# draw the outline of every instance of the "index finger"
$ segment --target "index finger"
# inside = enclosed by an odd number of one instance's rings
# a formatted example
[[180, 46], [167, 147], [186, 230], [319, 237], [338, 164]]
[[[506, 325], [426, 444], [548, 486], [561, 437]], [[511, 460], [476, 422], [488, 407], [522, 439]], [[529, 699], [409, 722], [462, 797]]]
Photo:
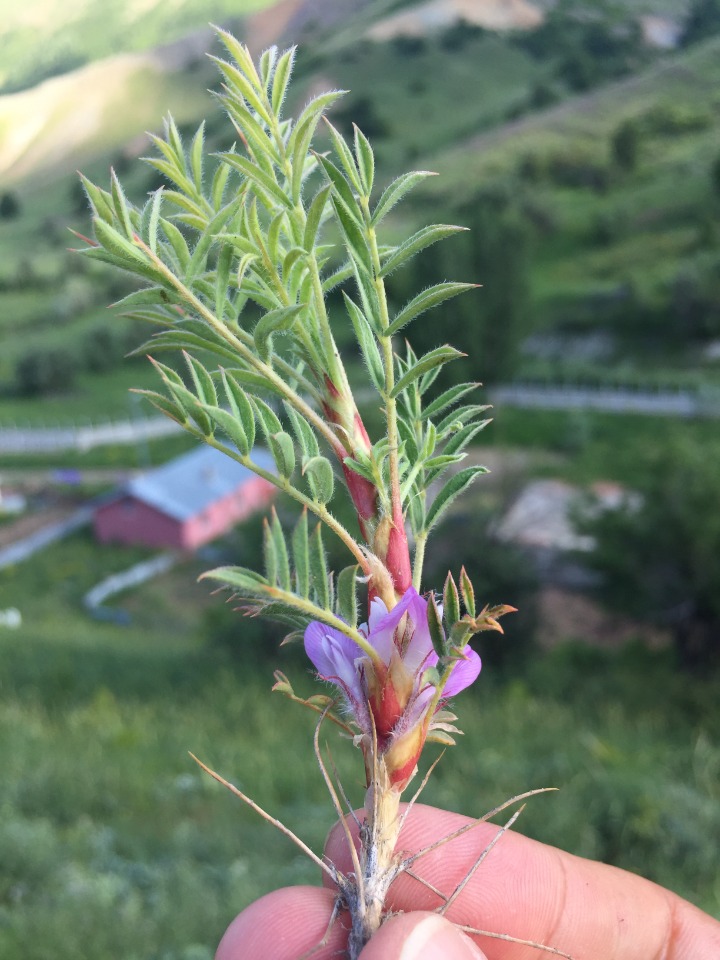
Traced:
[[[618, 868], [585, 860], [511, 832], [502, 837], [445, 915], [457, 924], [545, 944], [570, 954], [576, 960], [716, 960], [720, 955], [720, 923], [667, 890]], [[500, 829], [495, 825], [481, 824], [418, 860], [412, 869], [418, 876], [449, 896]], [[418, 804], [413, 808], [400, 835], [398, 849], [412, 853], [470, 823], [470, 818]], [[421, 882], [404, 873], [392, 886], [386, 906], [392, 911], [433, 910], [443, 902], [439, 896]], [[543, 957], [536, 949], [484, 936], [475, 938], [490, 960], [535, 960]], [[326, 854], [343, 872], [352, 869], [344, 833], [337, 825], [328, 839]], [[351, 830], [355, 836], [358, 828], [351, 822]]]

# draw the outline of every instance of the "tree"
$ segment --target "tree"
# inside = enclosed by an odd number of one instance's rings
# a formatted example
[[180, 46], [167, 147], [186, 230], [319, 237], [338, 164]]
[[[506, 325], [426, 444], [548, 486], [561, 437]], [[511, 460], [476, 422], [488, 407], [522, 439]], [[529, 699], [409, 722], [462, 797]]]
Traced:
[[720, 660], [720, 510], [717, 505], [720, 486], [720, 447], [712, 450], [679, 436], [671, 440], [650, 459], [635, 486], [642, 499], [628, 499], [624, 507], [614, 511], [605, 511], [579, 521], [580, 529], [596, 538], [596, 549], [587, 560], [601, 576], [600, 594], [607, 603], [626, 613], [670, 628], [680, 663], [686, 666], [705, 666]]
[[[412, 267], [390, 278], [390, 286], [394, 300], [399, 304], [410, 296], [412, 290], [449, 280], [477, 282], [483, 289], [470, 292], [455, 300], [445, 309], [441, 307], [417, 322], [413, 332], [413, 347], [422, 353], [448, 341], [473, 357], [473, 361], [456, 360], [448, 374], [453, 378], [480, 379], [486, 384], [509, 378], [515, 370], [520, 344], [528, 331], [530, 231], [527, 221], [514, 203], [509, 189], [498, 187], [466, 201], [456, 214], [457, 222], [469, 227], [468, 231], [441, 245], [431, 247], [414, 259]], [[445, 383], [444, 371], [439, 382]]]
[[683, 44], [688, 45], [706, 39], [720, 30], [720, 0], [695, 0], [688, 11], [684, 24], [683, 39]]
[[20, 201], [14, 192], [7, 191], [0, 194], [0, 219], [15, 219], [20, 215], [21, 209]]
[[63, 391], [73, 386], [77, 371], [77, 364], [73, 355], [65, 349], [32, 349], [18, 359], [15, 369], [15, 389], [20, 396], [28, 397]]
[[613, 132], [611, 140], [611, 148], [613, 160], [618, 167], [628, 172], [634, 171], [637, 167], [639, 157], [640, 139], [640, 130], [637, 122], [631, 119], [625, 119]]

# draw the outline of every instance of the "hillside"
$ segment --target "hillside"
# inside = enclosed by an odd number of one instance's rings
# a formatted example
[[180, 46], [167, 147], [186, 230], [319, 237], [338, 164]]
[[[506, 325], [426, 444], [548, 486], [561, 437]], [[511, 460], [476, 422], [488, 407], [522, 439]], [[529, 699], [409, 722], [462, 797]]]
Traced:
[[[369, 39], [372, 26], [427, 9], [428, 5], [377, 0], [362, 3], [321, 0], [284, 0], [247, 18], [241, 30], [256, 49], [273, 40], [301, 38], [293, 105], [300, 106], [314, 91], [335, 87], [352, 91], [336, 107], [333, 120], [346, 131], [356, 121], [374, 142], [380, 181], [413, 166], [441, 172], [400, 217], [425, 222], [431, 204], [437, 218], [473, 225], [472, 239], [457, 239], [418, 262], [421, 273], [400, 278], [392, 294], [403, 299], [411, 286], [462, 275], [482, 281], [486, 289], [418, 328], [421, 337], [435, 338], [432, 322], [462, 344], [477, 329], [500, 329], [509, 335], [483, 354], [503, 351], [502, 376], [608, 377], [715, 384], [718, 368], [703, 353], [720, 334], [716, 303], [717, 231], [711, 221], [717, 200], [711, 174], [718, 143], [718, 40], [662, 56], [631, 37], [612, 48], [615, 57], [590, 60], [592, 89], [579, 94], [565, 75], [562, 47], [577, 41], [577, 24], [565, 23], [543, 57], [522, 38], [537, 34], [500, 35], [470, 26], [443, 26], [418, 37], [400, 34], [383, 41]], [[45, 397], [60, 391], [64, 403], [52, 411], [55, 418], [90, 407], [95, 414], [128, 411], [127, 385], [147, 375], [120, 362], [124, 351], [141, 335], [108, 318], [105, 305], [128, 290], [125, 281], [65, 254], [66, 226], [86, 232], [85, 205], [75, 174], [77, 168], [104, 183], [113, 164], [131, 196], [139, 198], [160, 184], [156, 173], [133, 160], [148, 149], [143, 130], [157, 129], [169, 108], [188, 135], [205, 116], [210, 149], [225, 148], [233, 134], [206, 92], [218, 81], [204, 54], [214, 43], [206, 30], [143, 54], [122, 53], [46, 82], [38, 88], [0, 98], [0, 170], [11, 213], [0, 218], [0, 419], [36, 420], [46, 417]], [[496, 263], [482, 245], [487, 194], [512, 199], [490, 214], [490, 225], [512, 221], [510, 233], [495, 244]], [[625, 121], [634, 122], [639, 143], [631, 170], [620, 167], [613, 157], [612, 138]], [[634, 13], [667, 10], [658, 2], [633, 4]], [[502, 274], [524, 250], [519, 274]], [[612, 76], [629, 70], [632, 75], [613, 83]], [[497, 290], [523, 296], [496, 298]]]
[[143, 52], [159, 45], [174, 42], [197, 30], [206, 28], [208, 21], [221, 22], [248, 15], [272, 4], [272, 0], [177, 0], [170, 5], [158, 0], [103, 0], [102, 4], [89, 0], [29, 0], [25, 3], [6, 4], [0, 24], [0, 48], [4, 51], [0, 67], [0, 92], [12, 92], [30, 87], [45, 79], [122, 52]]

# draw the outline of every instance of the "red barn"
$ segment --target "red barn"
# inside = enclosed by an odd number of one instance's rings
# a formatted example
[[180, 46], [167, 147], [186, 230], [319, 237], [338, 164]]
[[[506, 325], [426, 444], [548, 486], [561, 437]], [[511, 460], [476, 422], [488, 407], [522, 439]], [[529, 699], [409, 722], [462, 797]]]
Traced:
[[[133, 478], [116, 499], [99, 507], [94, 518], [95, 535], [100, 542], [118, 542], [192, 551], [226, 532], [239, 521], [268, 504], [276, 492], [275, 486], [215, 449], [202, 446], [158, 468]], [[270, 472], [275, 469], [271, 456], [266, 451], [254, 451], [255, 462]]]

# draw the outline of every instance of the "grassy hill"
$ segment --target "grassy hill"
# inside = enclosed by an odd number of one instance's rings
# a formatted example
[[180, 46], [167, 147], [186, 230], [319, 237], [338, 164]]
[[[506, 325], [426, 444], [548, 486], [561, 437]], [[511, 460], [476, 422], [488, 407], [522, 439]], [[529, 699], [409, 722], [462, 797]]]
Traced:
[[[493, 189], [509, 189], [535, 229], [531, 274], [532, 329], [579, 333], [601, 327], [626, 339], [654, 340], [653, 349], [633, 358], [642, 365], [695, 368], [702, 343], [720, 335], [720, 317], [716, 308], [720, 242], [717, 221], [720, 205], [717, 177], [720, 136], [720, 104], [716, 94], [720, 71], [720, 41], [715, 38], [687, 52], [667, 58], [643, 74], [484, 133], [431, 157], [427, 162], [441, 174], [423, 189], [437, 207], [454, 206], [460, 193], [471, 198]], [[614, 155], [613, 141], [623, 127], [634, 136], [634, 155], [626, 166]]]
[[11, 4], [3, 12], [0, 34], [3, 57], [0, 67], [0, 93], [21, 90], [38, 84], [41, 80], [111, 56], [119, 52], [140, 52], [184, 38], [193, 31], [207, 26], [208, 21], [223, 22], [250, 14], [271, 5], [273, 0], [180, 0], [170, 8], [160, 0], [105, 0], [101, 5], [89, 0], [31, 0], [23, 4]]
[[[518, 39], [475, 29], [446, 29], [420, 37], [370, 41], [367, 30], [404, 3], [378, 0], [364, 4], [335, 4], [333, 26], [308, 22], [309, 10], [328, 11], [324, 4], [287, 3], [251, 21], [254, 30], [304, 29], [294, 101], [300, 107], [312, 90], [336, 86], [352, 91], [336, 108], [333, 120], [343, 128], [355, 120], [374, 140], [381, 182], [407, 167], [428, 167], [441, 173], [401, 216], [418, 222], [430, 216], [473, 225], [489, 194], [502, 195], [527, 237], [528, 255], [522, 280], [527, 290], [511, 372], [535, 376], [607, 376], [609, 361], [614, 375], [715, 383], [716, 370], [702, 359], [704, 346], [720, 333], [716, 285], [718, 241], [715, 213], [719, 201], [713, 177], [719, 120], [717, 40], [661, 57], [641, 47], [623, 48], [613, 70], [646, 66], [631, 76], [578, 95], [562, 77], [563, 58], [554, 48], [543, 58]], [[213, 48], [208, 34], [196, 34], [192, 41], [141, 54], [119, 54], [0, 101], [0, 163], [14, 212], [0, 218], [0, 421], [73, 417], [86, 406], [94, 415], [127, 410], [126, 383], [147, 378], [144, 367], [120, 371], [121, 356], [138, 336], [107, 314], [105, 305], [127, 290], [123, 278], [92, 269], [64, 251], [71, 239], [64, 228], [86, 229], [85, 207], [74, 172], [77, 167], [104, 183], [112, 162], [131, 196], [139, 198], [159, 184], [156, 174], [134, 159], [148, 148], [141, 133], [158, 127], [167, 108], [188, 131], [205, 115], [211, 148], [226, 147], [233, 133], [206, 93], [218, 80], [200, 51]], [[505, 281], [468, 240], [452, 240], [453, 252], [423, 261], [417, 283], [428, 282], [423, 272], [470, 276], [486, 286], [469, 305], [427, 321], [472, 330], [474, 314]], [[635, 155], [625, 167], [614, 157], [613, 139], [624, 123], [635, 128]], [[610, 344], [599, 360], [585, 357], [584, 339], [598, 334]], [[519, 345], [532, 334], [541, 337], [540, 345], [518, 354]], [[565, 337], [563, 353], [546, 341]], [[43, 397], [63, 396], [62, 406]]]

